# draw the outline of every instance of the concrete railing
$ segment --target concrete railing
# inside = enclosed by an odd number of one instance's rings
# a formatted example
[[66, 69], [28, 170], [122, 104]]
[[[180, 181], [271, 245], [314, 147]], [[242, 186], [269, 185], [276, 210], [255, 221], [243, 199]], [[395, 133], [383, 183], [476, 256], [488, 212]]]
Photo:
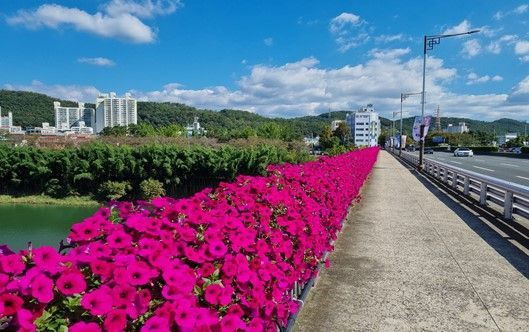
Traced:
[[[425, 158], [424, 161], [424, 172], [450, 186], [455, 190], [460, 191], [464, 196], [469, 196], [473, 193], [478, 194], [480, 205], [485, 205], [489, 202], [499, 205], [503, 210], [503, 217], [509, 220], [513, 218], [514, 214], [529, 219], [529, 187], [510, 182], [460, 168], [437, 161]], [[414, 165], [418, 165], [419, 159], [417, 155], [403, 151], [401, 157]]]

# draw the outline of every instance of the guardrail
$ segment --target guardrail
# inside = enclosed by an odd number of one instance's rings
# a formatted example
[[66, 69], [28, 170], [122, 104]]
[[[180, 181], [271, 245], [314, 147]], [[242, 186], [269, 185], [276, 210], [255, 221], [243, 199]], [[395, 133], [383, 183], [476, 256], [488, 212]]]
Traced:
[[[496, 204], [503, 208], [503, 217], [508, 220], [513, 219], [513, 215], [517, 215], [529, 219], [529, 187], [510, 182], [460, 168], [437, 161], [426, 158], [424, 158], [424, 172], [448, 185], [451, 185], [452, 189], [459, 191], [466, 196], [470, 196], [473, 192], [479, 196], [479, 203], [484, 206], [489, 202]], [[417, 155], [403, 151], [401, 157], [414, 165], [418, 165], [419, 159]]]

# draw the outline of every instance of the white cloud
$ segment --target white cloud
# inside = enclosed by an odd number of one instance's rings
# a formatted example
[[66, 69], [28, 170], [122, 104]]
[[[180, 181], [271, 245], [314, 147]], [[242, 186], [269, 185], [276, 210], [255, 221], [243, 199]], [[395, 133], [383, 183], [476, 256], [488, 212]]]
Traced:
[[529, 5], [525, 4], [522, 4], [514, 9], [513, 12], [517, 14], [522, 14], [527, 12], [529, 8]]
[[499, 75], [495, 75], [490, 79], [493, 81], [497, 81], [495, 82], [499, 81], [503, 81], [503, 77]]
[[183, 6], [182, 2], [179, 0], [144, 0], [140, 1], [136, 0], [113, 0], [101, 7], [111, 16], [118, 16], [124, 14], [129, 14], [143, 18], [151, 18], [158, 15], [167, 15], [172, 13]]
[[47, 85], [37, 80], [33, 80], [30, 85], [22, 85], [4, 84], [2, 88], [8, 90], [29, 91], [41, 93], [54, 97], [67, 100], [89, 102], [93, 103], [100, 92], [98, 89], [92, 86], [66, 85], [54, 84], [56, 85]]
[[77, 62], [82, 63], [106, 67], [110, 67], [115, 65], [114, 61], [107, 58], [101, 57], [87, 58], [89, 57], [84, 57], [77, 59]]
[[479, 84], [486, 83], [490, 81], [496, 82], [504, 80], [503, 79], [503, 77], [499, 75], [489, 76], [490, 75], [478, 76], [476, 73], [472, 72], [471, 73], [467, 75], [467, 80], [466, 84], [469, 85]]
[[524, 55], [528, 53], [529, 53], [529, 41], [522, 40], [515, 43], [515, 45], [514, 50], [517, 55]]
[[463, 33], [472, 30], [470, 21], [469, 21], [465, 19], [462, 22], [455, 26], [448, 28], [441, 33], [443, 34], [454, 34]]
[[[288, 117], [320, 114], [329, 110], [351, 110], [371, 102], [383, 116], [387, 117], [400, 106], [400, 93], [421, 91], [422, 57], [402, 59], [409, 54], [407, 49], [372, 50], [367, 61], [335, 68], [323, 68], [317, 59], [312, 57], [279, 66], [274, 66], [261, 64], [252, 66], [249, 73], [238, 80], [234, 89], [230, 89], [224, 86], [216, 86], [199, 89], [189, 89], [177, 83], [168, 84], [154, 91], [130, 91], [141, 100], [177, 102], [191, 105], [201, 108], [216, 109], [233, 108], [256, 112], [262, 115]], [[427, 113], [433, 112], [438, 105], [442, 106], [444, 116], [460, 116], [489, 120], [505, 117], [520, 118], [529, 116], [527, 105], [529, 101], [529, 77], [516, 86], [511, 93], [483, 94], [460, 94], [450, 91], [450, 84], [457, 76], [457, 69], [447, 68], [441, 59], [429, 56], [427, 60], [426, 77], [426, 107]], [[99, 91], [95, 87], [48, 85], [36, 82], [28, 86], [5, 86], [6, 88], [36, 91], [67, 99], [93, 102]], [[418, 114], [419, 98], [410, 98], [403, 107], [412, 115]], [[500, 75], [488, 75], [488, 82], [502, 80]], [[480, 79], [480, 75], [474, 74], [469, 79]]]
[[[443, 31], [442, 34], [458, 34], [467, 32], [475, 30], [479, 30], [479, 34], [487, 37], [491, 37], [495, 35], [500, 29], [495, 30], [487, 26], [475, 27], [472, 26], [471, 22], [465, 19], [457, 25], [448, 28]], [[466, 35], [462, 35], [455, 38], [462, 38], [466, 37]]]
[[382, 35], [375, 37], [375, 40], [376, 42], [387, 43], [395, 41], [401, 41], [405, 39], [404, 35], [402, 34], [395, 34], [393, 35]]
[[523, 62], [529, 62], [529, 55], [526, 55], [519, 57], [519, 60]]
[[463, 48], [461, 52], [462, 52], [463, 56], [470, 58], [474, 57], [480, 54], [481, 52], [481, 46], [478, 40], [476, 39], [472, 39], [463, 43]]
[[59, 29], [63, 27], [70, 27], [80, 31], [86, 32], [109, 38], [117, 38], [137, 43], [147, 43], [152, 42], [155, 38], [155, 33], [153, 29], [142, 22], [135, 16], [128, 13], [124, 13], [114, 16], [98, 12], [94, 14], [90, 14], [82, 10], [75, 8], [70, 8], [55, 4], [45, 4], [32, 11], [24, 10], [20, 10], [13, 16], [7, 18], [7, 23], [11, 25], [20, 25], [30, 29], [35, 29], [43, 27], [54, 29]]
[[373, 49], [369, 51], [369, 55], [370, 55], [375, 58], [379, 59], [394, 60], [398, 60], [398, 58], [410, 53], [411, 49], [409, 47], [405, 49], [400, 48], [396, 49], [386, 49], [388, 50]]
[[487, 51], [491, 52], [489, 53], [497, 54], [501, 53], [502, 49], [505, 44], [510, 45], [514, 43], [518, 40], [518, 36], [516, 35], [504, 35], [499, 38], [499, 39], [491, 41], [487, 46]]
[[496, 20], [500, 20], [510, 15], [520, 15], [526, 13], [529, 9], [529, 5], [527, 4], [523, 4], [509, 11], [505, 12], [499, 11], [494, 14], [493, 18]]
[[329, 30], [334, 37], [340, 52], [345, 52], [350, 49], [366, 42], [371, 38], [364, 27], [367, 23], [357, 15], [345, 12], [331, 19], [329, 26]]
[[263, 40], [263, 41], [266, 46], [270, 46], [269, 47], [273, 45], [273, 41], [274, 42], [272, 37], [268, 37]]

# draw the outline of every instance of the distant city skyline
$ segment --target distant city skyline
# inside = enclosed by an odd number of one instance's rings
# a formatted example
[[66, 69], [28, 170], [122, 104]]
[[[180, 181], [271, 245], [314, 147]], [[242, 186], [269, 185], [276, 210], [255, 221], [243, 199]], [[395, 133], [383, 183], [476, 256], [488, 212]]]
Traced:
[[[442, 41], [429, 55], [427, 70], [427, 113], [432, 114], [439, 104], [443, 116], [490, 120], [506, 117], [521, 120], [529, 119], [529, 4], [518, 1], [487, 2], [475, 0], [461, 1], [354, 2], [330, 1], [326, 2], [234, 0], [203, 2], [179, 0], [155, 0], [53, 1], [45, 3], [33, 0], [21, 2], [7, 2], [2, 5], [0, 27], [5, 47], [0, 60], [0, 88], [41, 92], [57, 98], [91, 103], [103, 91], [130, 92], [138, 100], [179, 102], [201, 108], [216, 109], [232, 108], [256, 112], [262, 115], [288, 117], [320, 114], [332, 110], [352, 110], [372, 102], [380, 115], [387, 118], [400, 107], [400, 93], [421, 91], [422, 36], [426, 34], [455, 33], [479, 28], [482, 32], [471, 36]], [[409, 97], [404, 106], [406, 116], [419, 115], [419, 97]]]

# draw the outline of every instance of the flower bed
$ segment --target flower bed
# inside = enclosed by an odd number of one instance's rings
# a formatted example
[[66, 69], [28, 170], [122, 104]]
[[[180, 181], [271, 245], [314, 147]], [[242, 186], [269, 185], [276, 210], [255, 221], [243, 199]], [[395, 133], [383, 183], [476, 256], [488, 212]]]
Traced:
[[65, 255], [48, 246], [16, 253], [5, 250], [0, 256], [0, 326], [22, 331], [48, 330], [91, 331], [238, 331], [276, 331], [277, 326], [284, 326], [289, 316], [297, 311], [298, 303], [290, 295], [295, 283], [303, 283], [314, 276], [325, 252], [330, 251], [349, 206], [358, 194], [376, 159], [379, 148], [369, 148], [298, 165], [271, 166], [267, 177], [239, 176], [234, 182], [221, 184], [215, 191], [205, 190], [187, 199], [156, 198], [151, 202], [115, 203], [110, 207], [101, 208], [96, 214], [73, 226], [69, 239], [72, 247]]

